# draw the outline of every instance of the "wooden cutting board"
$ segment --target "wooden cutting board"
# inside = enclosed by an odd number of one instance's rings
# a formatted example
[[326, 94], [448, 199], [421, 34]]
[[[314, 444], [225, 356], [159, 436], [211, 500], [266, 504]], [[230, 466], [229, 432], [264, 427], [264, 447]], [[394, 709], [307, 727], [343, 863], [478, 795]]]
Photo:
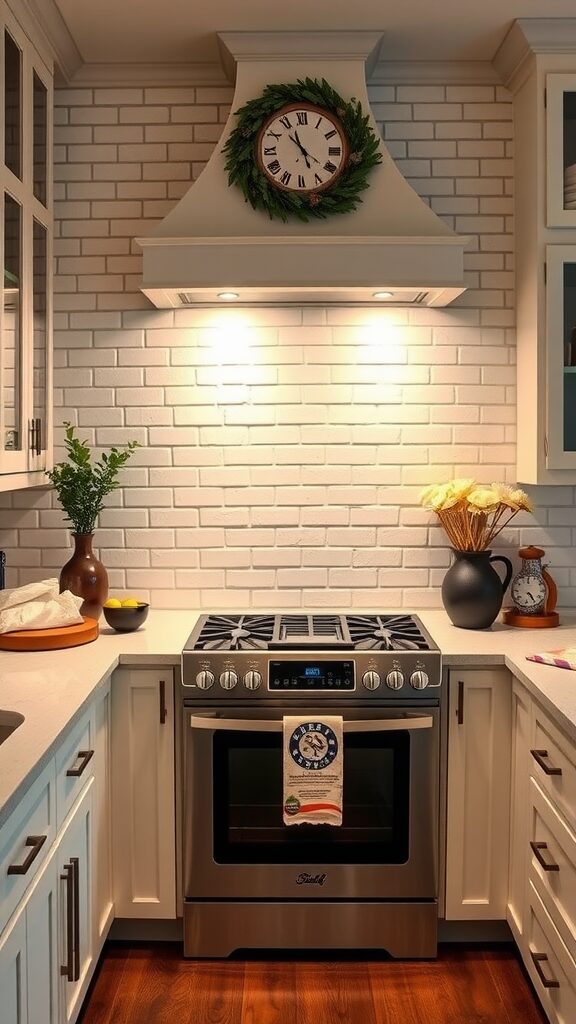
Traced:
[[97, 639], [99, 632], [98, 620], [84, 616], [84, 623], [69, 626], [46, 629], [24, 630], [0, 634], [0, 650], [17, 651], [43, 651], [69, 648], [89, 643]]

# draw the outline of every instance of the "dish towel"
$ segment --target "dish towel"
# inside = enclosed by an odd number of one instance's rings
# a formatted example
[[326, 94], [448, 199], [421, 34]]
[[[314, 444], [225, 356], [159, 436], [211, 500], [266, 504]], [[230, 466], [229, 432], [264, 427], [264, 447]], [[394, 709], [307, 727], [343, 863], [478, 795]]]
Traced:
[[44, 629], [79, 624], [84, 621], [79, 609], [83, 602], [81, 598], [74, 595], [69, 591], [59, 592], [59, 581], [54, 578], [12, 589], [0, 591], [0, 633], [34, 629]]
[[343, 720], [341, 716], [324, 716], [313, 720], [309, 717], [283, 716], [283, 818], [285, 826], [304, 823], [342, 826], [343, 780]]
[[571, 670], [576, 670], [576, 648], [568, 648], [527, 656], [527, 660]]

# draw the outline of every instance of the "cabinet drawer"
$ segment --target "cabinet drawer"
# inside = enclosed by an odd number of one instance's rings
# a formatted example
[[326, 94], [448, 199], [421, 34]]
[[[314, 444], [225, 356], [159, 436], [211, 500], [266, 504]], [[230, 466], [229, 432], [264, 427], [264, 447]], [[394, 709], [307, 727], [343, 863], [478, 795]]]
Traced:
[[563, 812], [572, 828], [576, 829], [576, 751], [571, 743], [539, 708], [535, 707], [534, 715], [533, 742], [530, 753], [530, 773], [537, 780], [540, 787]]
[[529, 947], [525, 962], [530, 976], [545, 1011], [552, 1024], [573, 1024], [576, 1019], [576, 964], [572, 959], [532, 883], [529, 883], [528, 901], [529, 905], [528, 935]]
[[56, 833], [55, 766], [52, 759], [32, 785], [0, 830], [0, 933], [25, 892], [48, 855]]
[[57, 822], [60, 829], [71, 808], [87, 782], [94, 774], [94, 755], [95, 745], [94, 724], [89, 711], [76, 723], [71, 732], [62, 743], [56, 754]]
[[530, 779], [530, 817], [529, 842], [535, 844], [528, 848], [529, 863], [529, 876], [569, 951], [576, 961], [576, 837], [535, 781]]

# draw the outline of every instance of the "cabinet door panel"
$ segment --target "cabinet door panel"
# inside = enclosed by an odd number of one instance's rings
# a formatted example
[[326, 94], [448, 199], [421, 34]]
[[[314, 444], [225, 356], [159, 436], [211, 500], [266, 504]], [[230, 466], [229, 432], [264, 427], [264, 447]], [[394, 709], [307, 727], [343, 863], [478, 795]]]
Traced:
[[26, 917], [24, 909], [13, 919], [0, 940], [0, 1003], [2, 1015], [2, 1024], [28, 1024], [27, 997]]
[[[77, 806], [64, 831], [58, 845], [57, 862], [60, 888], [59, 899], [59, 927], [60, 965], [69, 965], [71, 977], [62, 975], [60, 985], [60, 1024], [71, 1024], [76, 1019], [88, 984], [93, 962], [92, 901], [92, 872], [91, 849], [93, 779], [91, 779], [80, 802]], [[74, 867], [73, 885], [68, 885], [67, 876], [69, 867]]]
[[481, 670], [451, 671], [449, 708], [446, 885], [446, 919], [494, 920], [505, 919], [508, 887], [510, 776], [511, 681], [507, 670]]
[[511, 826], [509, 881], [507, 919], [517, 942], [523, 949], [525, 924], [528, 853], [529, 811], [528, 813], [529, 755], [531, 716], [530, 698], [524, 688], [514, 681], [512, 699], [512, 767], [511, 790]]
[[[173, 671], [120, 670], [114, 674], [112, 686], [113, 869], [115, 913], [117, 917], [148, 918], [172, 918], [176, 916], [175, 899], [174, 736]], [[166, 715], [160, 715], [161, 681], [164, 685]]]
[[58, 882], [56, 857], [53, 853], [35, 885], [26, 906], [27, 966], [28, 1024], [58, 1024], [58, 987], [59, 971], [57, 925]]

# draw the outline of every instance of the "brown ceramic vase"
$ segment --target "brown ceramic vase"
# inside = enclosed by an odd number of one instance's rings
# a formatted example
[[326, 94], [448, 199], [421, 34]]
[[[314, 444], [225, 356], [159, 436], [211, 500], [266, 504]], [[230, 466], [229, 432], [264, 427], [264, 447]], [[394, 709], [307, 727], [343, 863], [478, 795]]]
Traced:
[[75, 595], [83, 598], [83, 603], [80, 609], [82, 615], [98, 619], [102, 612], [102, 607], [108, 596], [108, 579], [107, 572], [103, 564], [94, 554], [92, 548], [93, 534], [73, 534], [74, 542], [74, 552], [71, 558], [62, 568], [59, 579], [60, 591], [69, 590]]

